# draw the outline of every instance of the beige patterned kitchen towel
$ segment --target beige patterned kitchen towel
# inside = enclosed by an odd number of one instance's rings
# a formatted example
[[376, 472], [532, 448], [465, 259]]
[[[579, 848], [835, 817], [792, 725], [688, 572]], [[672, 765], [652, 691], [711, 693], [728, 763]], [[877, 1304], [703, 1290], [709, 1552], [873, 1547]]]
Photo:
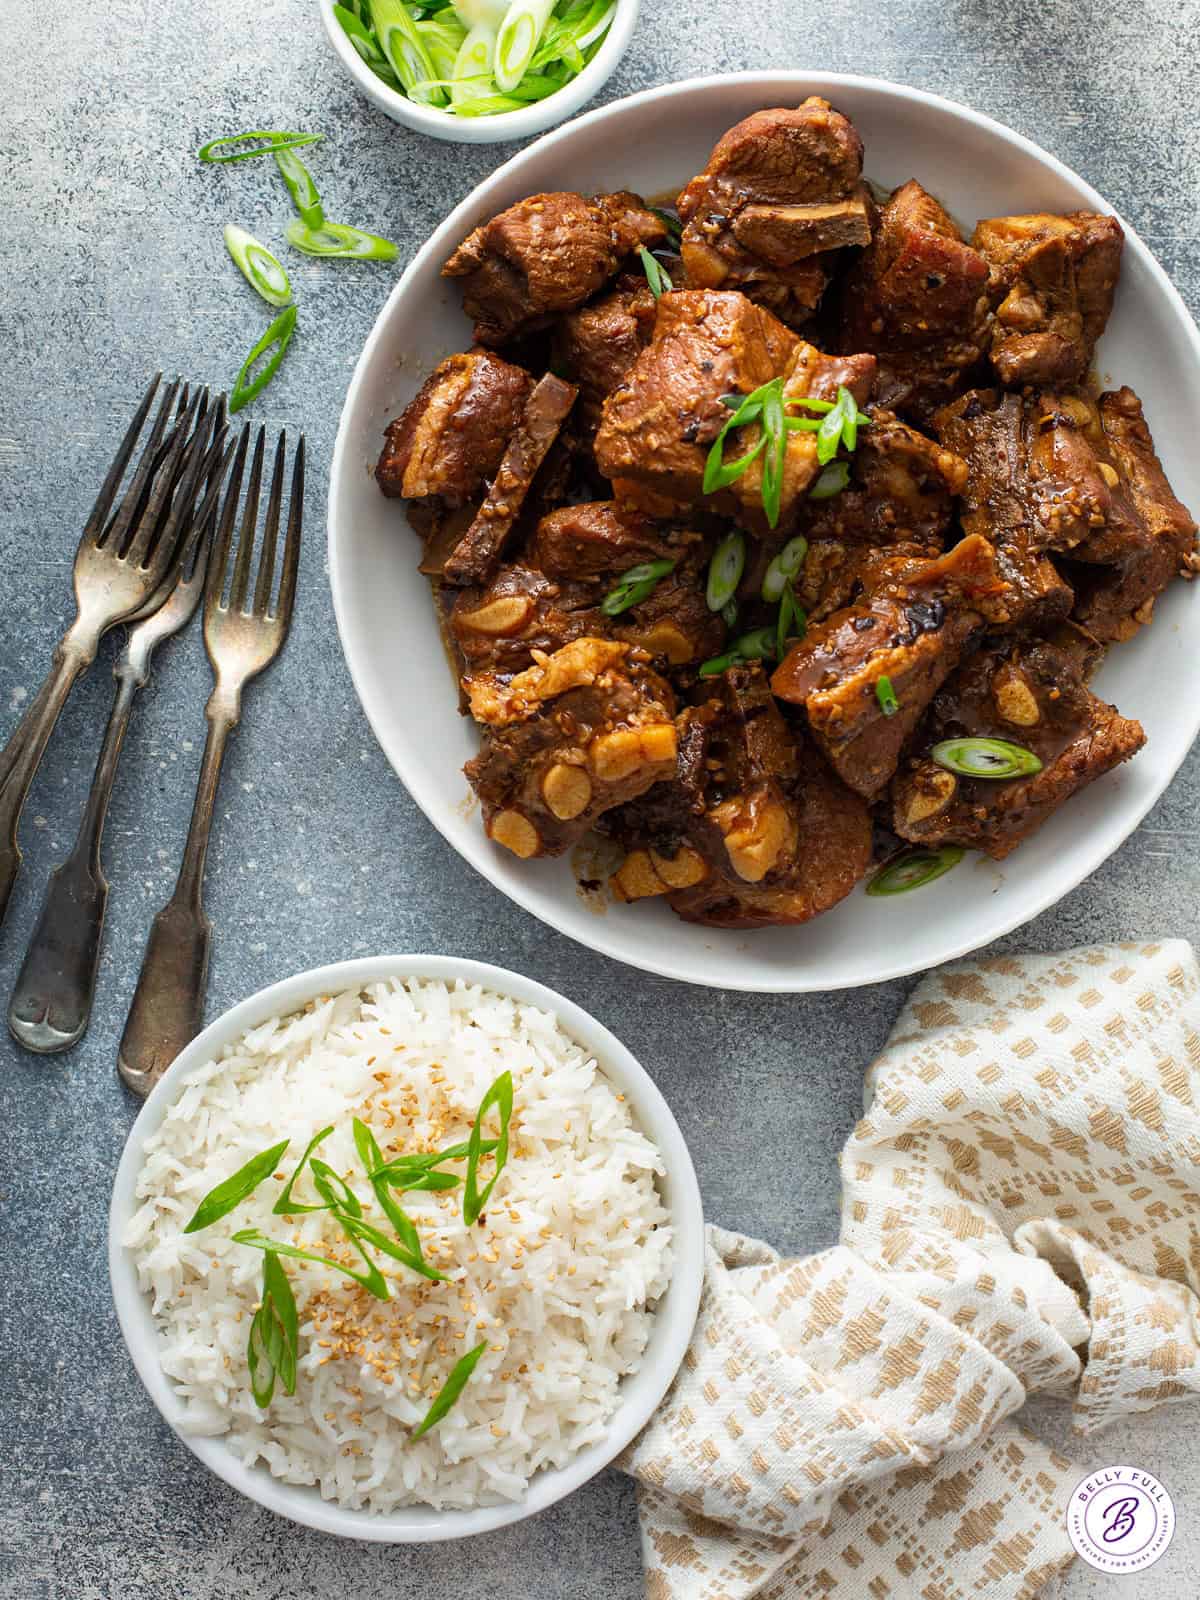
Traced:
[[649, 1600], [1027, 1600], [1071, 1560], [1064, 1509], [1080, 1471], [1009, 1421], [1032, 1392], [1071, 1396], [1078, 1430], [1200, 1393], [1200, 972], [1190, 946], [1179, 942], [1086, 948], [1053, 957], [998, 957], [947, 967], [922, 980], [867, 1079], [868, 1111], [842, 1152], [842, 1243], [808, 1260], [780, 1260], [769, 1248], [712, 1228], [701, 1316], [682, 1371], [656, 1417], [623, 1458], [638, 1480]]

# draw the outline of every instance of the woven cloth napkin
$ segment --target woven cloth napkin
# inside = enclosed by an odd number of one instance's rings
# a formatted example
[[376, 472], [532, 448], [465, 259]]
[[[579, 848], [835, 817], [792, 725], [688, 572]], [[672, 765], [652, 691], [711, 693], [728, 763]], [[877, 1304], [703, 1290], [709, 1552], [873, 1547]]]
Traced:
[[712, 1228], [700, 1318], [682, 1370], [658, 1413], [621, 1462], [638, 1480], [648, 1600], [954, 1600], [965, 1595], [1010, 1600], [1033, 1596], [1071, 1560], [1064, 1510], [1082, 1471], [1009, 1420], [1033, 1392], [1069, 1397], [1080, 1432], [1200, 1392], [1200, 1033], [1200, 968], [1186, 943], [1089, 947], [1053, 957], [997, 957], [943, 968], [921, 981], [867, 1079], [867, 1112], [842, 1151], [843, 1209], [840, 1245], [808, 1259], [783, 1260], [764, 1245]]

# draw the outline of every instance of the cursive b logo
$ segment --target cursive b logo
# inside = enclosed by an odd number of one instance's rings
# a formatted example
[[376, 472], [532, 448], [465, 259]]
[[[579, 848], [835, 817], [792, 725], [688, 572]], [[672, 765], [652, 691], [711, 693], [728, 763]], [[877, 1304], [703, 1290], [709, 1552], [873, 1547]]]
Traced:
[[1174, 1505], [1167, 1490], [1153, 1475], [1141, 1469], [1122, 1465], [1098, 1470], [1075, 1487], [1068, 1506], [1067, 1525], [1072, 1544], [1081, 1558], [1095, 1569], [1110, 1573], [1133, 1573], [1154, 1564], [1169, 1546], [1175, 1527]]

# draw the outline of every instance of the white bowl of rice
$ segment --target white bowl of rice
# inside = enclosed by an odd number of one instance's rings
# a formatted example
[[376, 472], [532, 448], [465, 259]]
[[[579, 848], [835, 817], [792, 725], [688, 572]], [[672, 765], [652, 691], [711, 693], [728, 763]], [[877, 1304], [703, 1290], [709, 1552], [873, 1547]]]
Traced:
[[[332, 1534], [383, 1542], [439, 1541], [492, 1530], [539, 1512], [591, 1478], [637, 1435], [664, 1396], [684, 1356], [697, 1313], [703, 1270], [703, 1217], [694, 1168], [674, 1117], [647, 1073], [608, 1031], [574, 1003], [512, 972], [456, 958], [400, 955], [350, 961], [300, 975], [260, 992], [211, 1025], [175, 1061], [139, 1112], [117, 1172], [110, 1214], [109, 1268], [120, 1325], [138, 1373], [163, 1417], [208, 1468], [251, 1499], [295, 1521]], [[436, 1152], [439, 1188], [383, 1187], [418, 1237], [425, 1277], [367, 1241], [357, 1254], [340, 1210], [316, 1209], [342, 1179], [378, 1236], [399, 1244], [362, 1157], [363, 1126], [392, 1170]], [[265, 1407], [252, 1394], [246, 1343], [263, 1297], [266, 1260], [284, 1269], [296, 1306], [290, 1374], [284, 1356]], [[481, 1215], [468, 1224], [463, 1195], [497, 1173], [497, 1153], [459, 1157], [488, 1089], [508, 1073], [513, 1087], [507, 1157]], [[198, 1231], [184, 1231], [210, 1191], [286, 1138], [288, 1146], [235, 1205]], [[434, 1426], [415, 1437], [469, 1352], [480, 1349], [474, 1369]], [[233, 1238], [244, 1229], [324, 1261], [272, 1253]], [[480, 1118], [480, 1137], [499, 1139], [499, 1111]], [[273, 1210], [293, 1173], [299, 1174], [282, 1213]], [[337, 1264], [375, 1282], [365, 1288]]]

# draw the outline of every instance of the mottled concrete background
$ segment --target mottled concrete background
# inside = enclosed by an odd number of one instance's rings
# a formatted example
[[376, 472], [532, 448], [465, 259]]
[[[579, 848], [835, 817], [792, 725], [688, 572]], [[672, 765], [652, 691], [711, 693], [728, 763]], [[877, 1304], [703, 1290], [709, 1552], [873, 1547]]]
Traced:
[[[261, 306], [223, 258], [220, 225], [232, 218], [277, 239], [289, 212], [282, 186], [261, 168], [198, 169], [191, 152], [207, 137], [249, 126], [320, 127], [333, 136], [311, 162], [332, 214], [398, 239], [403, 259], [508, 150], [436, 145], [398, 129], [359, 98], [329, 53], [311, 0], [145, 4], [124, 0], [42, 13], [0, 0], [0, 329], [0, 739], [37, 683], [67, 612], [67, 557], [133, 399], [158, 365], [223, 384], [265, 323]], [[234, 1600], [458, 1599], [464, 1594], [636, 1600], [641, 1578], [631, 1487], [611, 1473], [532, 1523], [465, 1546], [390, 1550], [308, 1535], [244, 1503], [206, 1474], [157, 1419], [123, 1351], [109, 1297], [103, 1254], [110, 1179], [135, 1108], [114, 1077], [114, 1054], [149, 919], [171, 888], [196, 774], [209, 678], [197, 629], [166, 648], [129, 740], [105, 848], [113, 890], [96, 1017], [86, 1043], [69, 1057], [39, 1063], [0, 1041], [0, 1373], [0, 1594], [7, 1600]], [[295, 970], [362, 951], [450, 951], [507, 964], [568, 993], [608, 1022], [659, 1078], [691, 1143], [711, 1216], [796, 1251], [832, 1241], [839, 1202], [833, 1157], [859, 1110], [861, 1072], [902, 1002], [904, 983], [823, 997], [773, 1000], [675, 987], [587, 954], [514, 908], [455, 857], [407, 798], [379, 753], [356, 703], [335, 636], [324, 567], [325, 470], [351, 365], [395, 275], [393, 269], [288, 259], [303, 306], [301, 332], [261, 410], [265, 421], [305, 427], [315, 461], [297, 624], [286, 657], [252, 692], [227, 765], [207, 890], [217, 929], [208, 1014]], [[1200, 304], [1197, 223], [1200, 8], [1194, 0], [1068, 6], [1059, 0], [646, 0], [632, 49], [608, 96], [701, 72], [795, 66], [871, 72], [960, 98], [1038, 140], [1093, 182], [1143, 233], [1195, 311]], [[1200, 759], [1194, 756], [1138, 834], [1101, 871], [1007, 946], [1046, 949], [1110, 937], [1200, 933]], [[5, 1001], [49, 869], [69, 848], [109, 700], [111, 646], [72, 700], [30, 800], [22, 833], [27, 868], [0, 943], [0, 1003]], [[1140, 1581], [1072, 1573], [1065, 1596], [1193, 1598], [1200, 1555], [1200, 1465], [1194, 1408], [1071, 1445], [1082, 1466], [1130, 1459], [1156, 1471], [1174, 1493], [1181, 1526], [1170, 1555]], [[1065, 1416], [1046, 1407], [1036, 1425], [1065, 1445]]]

